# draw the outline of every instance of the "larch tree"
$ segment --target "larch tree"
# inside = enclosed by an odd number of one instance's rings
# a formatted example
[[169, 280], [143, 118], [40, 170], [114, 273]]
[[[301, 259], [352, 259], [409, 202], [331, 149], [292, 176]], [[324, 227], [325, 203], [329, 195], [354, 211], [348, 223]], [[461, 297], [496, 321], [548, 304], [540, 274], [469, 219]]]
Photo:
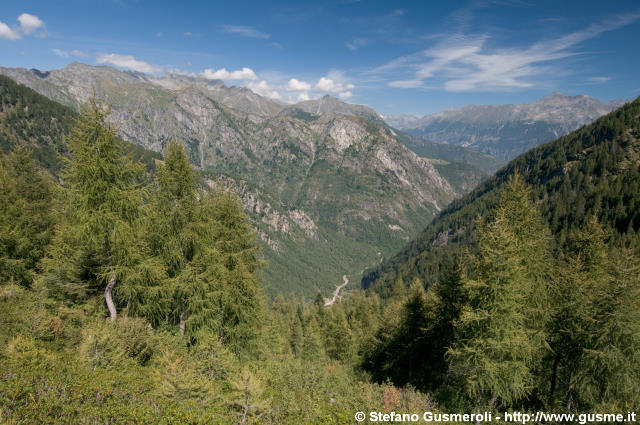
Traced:
[[542, 359], [545, 348], [545, 330], [547, 305], [545, 295], [547, 282], [545, 266], [550, 265], [550, 233], [530, 197], [531, 193], [520, 176], [515, 174], [507, 183], [501, 194], [498, 205], [490, 219], [478, 223], [478, 253], [472, 257], [473, 272], [470, 278], [465, 280], [464, 287], [468, 299], [455, 323], [456, 341], [448, 351], [448, 357], [451, 369], [466, 388], [467, 393], [479, 407], [483, 405], [492, 408], [498, 404], [509, 406], [527, 396], [532, 389], [533, 381], [532, 371]]
[[256, 335], [262, 312], [262, 302], [257, 271], [261, 264], [257, 256], [258, 248], [247, 219], [236, 196], [216, 186], [209, 191], [199, 190], [196, 173], [192, 168], [183, 147], [176, 142], [171, 142], [165, 151], [163, 164], [159, 166], [156, 182], [156, 189], [148, 210], [147, 233], [151, 254], [158, 258], [166, 276], [160, 290], [163, 308], [150, 318], [152, 322], [167, 321], [177, 325], [180, 333], [196, 339], [200, 330], [217, 332], [222, 342], [243, 346]]
[[[117, 305], [114, 299], [114, 291], [119, 279], [125, 274], [132, 262], [136, 245], [134, 238], [138, 233], [137, 227], [143, 192], [143, 166], [133, 161], [125, 152], [124, 143], [117, 137], [115, 128], [106, 121], [110, 111], [102, 107], [94, 96], [82, 111], [71, 131], [68, 141], [71, 155], [63, 175], [64, 185], [66, 189], [64, 196], [65, 222], [58, 226], [57, 234], [45, 265], [45, 281], [56, 281], [63, 286], [67, 278], [72, 277], [78, 281], [77, 286], [87, 285], [78, 275], [90, 268], [99, 286], [104, 285], [104, 297], [112, 322], [117, 318]], [[89, 264], [78, 265], [82, 261]]]
[[0, 225], [0, 283], [11, 282], [27, 287], [31, 286], [35, 274], [36, 264], [44, 254], [45, 248], [52, 236], [55, 222], [54, 189], [52, 180], [38, 165], [33, 158], [31, 149], [23, 144], [17, 146], [14, 151], [0, 158]]
[[566, 259], [559, 270], [554, 287], [554, 315], [550, 325], [550, 343], [553, 350], [547, 370], [549, 392], [546, 401], [549, 407], [561, 407], [576, 411], [597, 408], [629, 409], [640, 402], [640, 359], [637, 348], [640, 343], [640, 258], [626, 247], [612, 252], [606, 243], [607, 236], [595, 217], [591, 216], [572, 238]]

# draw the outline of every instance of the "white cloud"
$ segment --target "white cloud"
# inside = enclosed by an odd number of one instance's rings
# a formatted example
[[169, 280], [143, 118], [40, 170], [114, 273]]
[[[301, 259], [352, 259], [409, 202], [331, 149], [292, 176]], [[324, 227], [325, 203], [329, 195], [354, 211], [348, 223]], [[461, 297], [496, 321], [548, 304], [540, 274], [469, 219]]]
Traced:
[[257, 82], [250, 82], [246, 84], [246, 87], [258, 94], [276, 100], [281, 100], [282, 98], [281, 94], [272, 86], [264, 80]]
[[318, 81], [316, 85], [316, 89], [327, 92], [337, 93], [342, 92], [346, 90], [355, 88], [354, 84], [345, 84], [338, 82], [331, 78], [327, 77], [321, 77]]
[[607, 82], [611, 80], [611, 77], [603, 76], [596, 76], [598, 77], [593, 77], [587, 78], [587, 81], [595, 83], [602, 83]]
[[21, 36], [19, 32], [15, 30], [13, 30], [7, 25], [3, 22], [0, 22], [0, 38], [13, 41], [21, 38]]
[[366, 47], [369, 43], [368, 39], [364, 38], [358, 38], [356, 37], [346, 44], [347, 48], [351, 51], [354, 51], [362, 47]]
[[70, 52], [62, 50], [57, 48], [52, 48], [52, 52], [58, 56], [65, 58], [67, 58], [71, 56], [78, 57], [87, 57], [87, 56], [84, 52], [77, 50], [73, 50]]
[[357, 37], [353, 37], [351, 41], [347, 43], [347, 49], [351, 50], [352, 52], [357, 50], [361, 47], [364, 47], [369, 44], [369, 40], [365, 38]]
[[224, 68], [217, 70], [209, 69], [205, 69], [200, 75], [208, 79], [233, 80], [257, 80], [258, 78], [254, 71], [251, 68], [244, 67], [240, 70], [228, 71]]
[[206, 69], [197, 75], [208, 79], [239, 80], [238, 85], [245, 87], [258, 94], [283, 103], [294, 103], [318, 98], [329, 93], [346, 101], [354, 96], [352, 90], [356, 87], [349, 82], [343, 73], [337, 70], [331, 70], [315, 83], [310, 83], [308, 79], [296, 78], [289, 75], [274, 71], [266, 71], [259, 76], [252, 70], [246, 67], [236, 71], [230, 71], [225, 68], [217, 69]]
[[[409, 88], [425, 87], [425, 81], [429, 80], [433, 85], [449, 91], [498, 90], [533, 87], [546, 77], [556, 75], [560, 71], [555, 63], [580, 53], [576, 48], [579, 44], [604, 32], [614, 30], [640, 19], [640, 12], [627, 15], [620, 15], [598, 24], [594, 24], [582, 30], [574, 32], [558, 38], [538, 41], [530, 45], [516, 48], [497, 48], [490, 46], [487, 42], [491, 37], [485, 34], [476, 35], [450, 34], [431, 47], [408, 56], [399, 57], [388, 63], [375, 69], [371, 73], [378, 76], [388, 76], [397, 78], [387, 83], [389, 86]], [[603, 77], [593, 77], [592, 82], [604, 82]]]
[[242, 26], [226, 25], [223, 27], [223, 31], [228, 33], [250, 38], [269, 39], [271, 35], [263, 32], [255, 28], [248, 26]]
[[397, 81], [392, 81], [387, 84], [392, 87], [405, 88], [419, 88], [424, 87], [424, 84], [422, 80], [395, 80]]
[[38, 29], [44, 26], [44, 22], [36, 16], [26, 13], [22, 13], [17, 19], [19, 22], [22, 30], [25, 35], [30, 35]]
[[307, 101], [311, 99], [308, 93], [307, 92], [303, 92], [299, 94], [297, 100], [300, 101]]
[[144, 73], [156, 73], [160, 72], [164, 69], [159, 66], [149, 64], [143, 61], [137, 60], [132, 55], [120, 55], [111, 53], [113, 54], [97, 54], [96, 63], [101, 64], [110, 64], [118, 67], [125, 68]]
[[[17, 19], [19, 26], [14, 24], [13, 28], [9, 27], [6, 23], [0, 21], [0, 39], [4, 39], [14, 41], [22, 38], [23, 35], [30, 35], [40, 28], [44, 28], [45, 24], [41, 19], [34, 15], [26, 13], [22, 13]], [[45, 32], [42, 32], [36, 36], [46, 36]]]
[[296, 78], [291, 78], [293, 79], [290, 79], [287, 85], [287, 89], [293, 91], [306, 91], [311, 90], [311, 86], [309, 83], [302, 81], [297, 80]]
[[56, 55], [64, 58], [68, 58], [69, 57], [69, 53], [56, 48], [53, 48], [52, 50], [55, 55], [56, 53]]

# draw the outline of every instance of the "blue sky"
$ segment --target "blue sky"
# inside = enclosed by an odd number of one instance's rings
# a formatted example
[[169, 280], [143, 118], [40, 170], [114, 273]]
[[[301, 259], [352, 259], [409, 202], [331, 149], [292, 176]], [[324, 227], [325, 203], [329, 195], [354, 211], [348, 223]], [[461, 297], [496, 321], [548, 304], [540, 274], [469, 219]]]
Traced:
[[222, 79], [229, 85], [246, 86], [259, 93], [286, 103], [331, 94], [350, 102], [366, 104], [383, 113], [428, 113], [469, 104], [531, 103], [557, 90], [568, 95], [587, 94], [603, 100], [635, 98], [640, 95], [640, 3], [636, 1], [542, 1], [535, 0], [457, 1], [368, 1], [364, 0], [249, 2], [110, 0], [5, 1], [0, 10], [0, 66], [46, 69], [60, 68], [75, 60], [90, 64], [103, 64], [150, 73], [181, 72]]

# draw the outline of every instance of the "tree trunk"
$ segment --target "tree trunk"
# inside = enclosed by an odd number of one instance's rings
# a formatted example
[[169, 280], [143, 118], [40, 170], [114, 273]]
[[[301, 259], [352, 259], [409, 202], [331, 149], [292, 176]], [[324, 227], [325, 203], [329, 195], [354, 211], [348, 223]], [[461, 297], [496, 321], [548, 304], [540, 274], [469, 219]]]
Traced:
[[110, 315], [110, 319], [112, 322], [116, 320], [117, 316], [117, 312], [112, 296], [112, 291], [116, 283], [116, 275], [113, 269], [110, 247], [109, 238], [107, 233], [105, 233], [105, 248], [107, 259], [109, 271], [110, 275], [108, 283], [105, 289], [105, 301]]
[[117, 316], [117, 311], [114, 303], [112, 297], [112, 290], [116, 283], [116, 276], [113, 272], [112, 267], [110, 267], [111, 273], [111, 277], [110, 275], [109, 281], [105, 289], [105, 299], [110, 316], [110, 321], [115, 321]]
[[553, 365], [552, 372], [550, 387], [550, 391], [549, 400], [550, 405], [553, 404], [553, 398], [555, 393], [557, 378], [557, 371], [560, 359], [560, 355], [556, 355]]
[[181, 310], [179, 317], [179, 330], [181, 335], [184, 335], [185, 331], [185, 320], [184, 315], [185, 317], [184, 305], [183, 307], [182, 305]]
[[247, 383], [245, 398], [245, 402], [243, 406], [243, 414], [242, 419], [240, 423], [241, 425], [246, 423], [247, 416], [250, 408], [250, 397], [248, 388], [248, 384]]

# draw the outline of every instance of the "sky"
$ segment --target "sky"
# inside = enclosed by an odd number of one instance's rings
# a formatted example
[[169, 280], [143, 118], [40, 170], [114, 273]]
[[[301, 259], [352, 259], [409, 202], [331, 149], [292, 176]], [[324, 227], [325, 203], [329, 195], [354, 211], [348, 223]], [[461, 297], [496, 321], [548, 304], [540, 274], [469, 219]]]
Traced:
[[556, 91], [569, 95], [587, 94], [600, 100], [629, 99], [640, 96], [640, 4], [637, 0], [591, 1], [498, 0], [492, 1], [375, 1], [359, 0], [307, 1], [250, 1], [84, 0], [4, 1], [0, 10], [0, 66], [48, 70], [61, 68], [74, 61], [154, 74], [176, 72], [223, 80], [227, 85], [243, 86], [285, 104], [329, 94], [349, 102], [368, 105], [383, 114], [425, 114], [470, 104], [532, 103]]

